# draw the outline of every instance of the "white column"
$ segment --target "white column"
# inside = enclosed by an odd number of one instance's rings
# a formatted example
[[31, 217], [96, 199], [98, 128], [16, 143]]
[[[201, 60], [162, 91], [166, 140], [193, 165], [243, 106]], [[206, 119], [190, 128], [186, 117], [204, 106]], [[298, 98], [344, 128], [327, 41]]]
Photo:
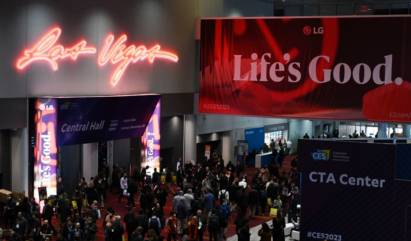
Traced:
[[379, 123], [378, 126], [378, 138], [387, 138], [387, 124], [385, 123]]
[[196, 120], [195, 115], [185, 115], [184, 122], [185, 127], [184, 128], [184, 159], [185, 161], [192, 160], [196, 161], [196, 147], [197, 149], [196, 140]]
[[29, 173], [28, 166], [29, 168], [28, 159], [28, 128], [23, 128], [25, 129], [12, 130], [10, 135], [11, 141], [11, 163], [12, 161], [11, 170], [12, 175], [11, 177], [12, 183], [11, 187], [12, 191], [20, 192], [25, 191], [25, 195], [28, 196], [28, 184], [29, 180], [28, 179]]
[[411, 137], [410, 133], [411, 129], [411, 125], [407, 124], [408, 125], [403, 125], [403, 137], [411, 138], [409, 137]]
[[83, 172], [83, 177], [85, 177], [87, 182], [89, 181], [91, 177], [93, 177], [98, 174], [98, 143], [89, 143], [85, 144], [82, 144], [82, 148]]

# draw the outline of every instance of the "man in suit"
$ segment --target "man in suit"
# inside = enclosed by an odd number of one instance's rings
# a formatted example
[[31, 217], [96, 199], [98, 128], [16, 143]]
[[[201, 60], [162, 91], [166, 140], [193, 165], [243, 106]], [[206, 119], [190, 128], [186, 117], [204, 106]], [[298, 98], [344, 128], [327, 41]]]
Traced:
[[[129, 176], [128, 192], [130, 196], [129, 195], [127, 206], [131, 206], [135, 207], [134, 195], [137, 190], [137, 185], [134, 180], [130, 177]], [[130, 235], [135, 228], [134, 226], [133, 230], [131, 230]]]
[[[63, 221], [64, 223], [67, 219], [67, 217], [71, 217], [71, 209], [70, 205], [69, 200], [65, 200], [62, 204], [59, 209], [59, 213], [61, 216], [62, 223]], [[61, 226], [57, 226], [57, 229], [61, 228], [59, 227]]]
[[134, 209], [133, 207], [129, 207], [128, 210], [129, 211], [128, 213], [124, 215], [124, 221], [126, 224], [126, 230], [128, 234], [128, 237], [131, 237], [132, 232], [136, 229], [137, 225], [136, 227], [137, 224], [134, 213]]
[[43, 223], [46, 220], [48, 220], [48, 223], [51, 223], [51, 221], [53, 214], [53, 207], [48, 203], [48, 199], [45, 199], [44, 202], [45, 202], [45, 206], [43, 208], [42, 219], [43, 217]]
[[202, 167], [200, 163], [198, 163], [198, 166], [196, 174], [197, 181], [201, 182], [205, 177], [205, 171], [203, 165]]
[[58, 177], [57, 188], [57, 195], [61, 195], [64, 189], [64, 186], [62, 182], [62, 177]]
[[178, 187], [181, 187], [179, 188], [184, 189], [183, 184], [183, 182], [185, 175], [181, 165], [180, 165], [177, 172], [177, 183]]

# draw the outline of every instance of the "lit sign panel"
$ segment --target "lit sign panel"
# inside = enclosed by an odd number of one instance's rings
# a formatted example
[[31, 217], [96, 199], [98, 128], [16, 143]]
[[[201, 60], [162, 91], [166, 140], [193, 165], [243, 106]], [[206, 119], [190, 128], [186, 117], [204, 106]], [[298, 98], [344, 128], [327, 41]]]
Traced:
[[145, 132], [141, 139], [142, 143], [142, 149], [144, 153], [143, 158], [141, 163], [141, 167], [149, 166], [147, 173], [153, 174], [155, 167], [159, 172], [160, 164], [160, 141], [161, 137], [160, 132], [160, 128], [161, 106], [161, 98], [157, 104], [155, 109], [148, 124]]
[[[57, 99], [44, 99], [37, 99], [35, 103], [35, 111], [34, 122], [36, 126], [34, 154], [35, 159], [34, 168], [34, 190], [38, 190], [39, 187], [47, 187], [47, 195], [56, 195], [57, 191], [57, 148], [56, 144], [57, 106]], [[34, 196], [37, 201], [39, 199], [38, 193], [34, 192]]]
[[[156, 58], [165, 59], [174, 62], [178, 62], [178, 56], [170, 52], [160, 50], [160, 45], [155, 45], [148, 49], [144, 45], [139, 46], [131, 45], [127, 47], [124, 43], [127, 39], [127, 35], [122, 35], [118, 40], [114, 42], [114, 35], [109, 35], [104, 43], [102, 50], [99, 54], [98, 61], [98, 66], [103, 67], [109, 62], [114, 65], [118, 65], [114, 73], [111, 78], [110, 82], [113, 87], [117, 85], [129, 64], [147, 59], [152, 64]], [[94, 47], [87, 47], [87, 42], [83, 40], [74, 45], [70, 48], [66, 48], [61, 45], [55, 45], [60, 36], [62, 30], [59, 28], [55, 28], [50, 31], [35, 44], [33, 48], [24, 51], [24, 56], [19, 58], [17, 62], [16, 67], [21, 70], [34, 62], [44, 61], [49, 63], [55, 72], [58, 68], [57, 60], [68, 58], [70, 58], [75, 61], [79, 55], [88, 55], [97, 53], [97, 49]]]

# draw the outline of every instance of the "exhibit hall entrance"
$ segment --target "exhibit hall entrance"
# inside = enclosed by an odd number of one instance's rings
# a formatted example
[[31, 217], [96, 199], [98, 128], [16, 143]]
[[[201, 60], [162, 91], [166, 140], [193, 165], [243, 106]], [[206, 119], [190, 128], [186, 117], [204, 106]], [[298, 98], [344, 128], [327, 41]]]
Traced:
[[[29, 191], [38, 201], [39, 197], [38, 188], [46, 188], [48, 196], [57, 195], [57, 177], [63, 177], [64, 190], [71, 196], [83, 175], [88, 182], [90, 177], [98, 175], [104, 176], [110, 181], [113, 163], [118, 163], [120, 167], [124, 167], [126, 171], [131, 172], [132, 166], [143, 165], [148, 165], [152, 168], [159, 167], [160, 133], [161, 95], [140, 95], [136, 96], [68, 98], [34, 98], [29, 101], [30, 136], [34, 144], [28, 152], [33, 153], [34, 161], [30, 168], [33, 172], [33, 188]], [[102, 167], [108, 169], [108, 176], [101, 173]], [[108, 163], [107, 167], [102, 166], [104, 162]], [[87, 178], [84, 174], [88, 174]]]

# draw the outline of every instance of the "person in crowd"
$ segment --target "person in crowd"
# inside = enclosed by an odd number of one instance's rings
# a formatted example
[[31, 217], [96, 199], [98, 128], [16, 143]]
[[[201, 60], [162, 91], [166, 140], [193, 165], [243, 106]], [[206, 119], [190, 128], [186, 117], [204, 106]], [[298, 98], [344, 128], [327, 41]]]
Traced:
[[358, 135], [357, 130], [355, 130], [352, 136], [354, 138], [358, 138]]
[[172, 237], [174, 241], [177, 241], [177, 234], [176, 236], [177, 230], [177, 218], [175, 212], [171, 211], [170, 213], [170, 217], [167, 220], [165, 225], [166, 227], [165, 229], [168, 235], [167, 237], [167, 241], [171, 241], [171, 239]]
[[191, 176], [193, 172], [193, 165], [191, 160], [187, 160], [189, 161], [186, 163], [184, 167], [184, 171], [185, 175], [188, 175], [189, 179], [188, 177], [188, 181], [191, 181]]
[[181, 157], [179, 157], [179, 158], [176, 165], [176, 169], [174, 169], [178, 171], [180, 166], [183, 167], [183, 162]]
[[300, 231], [300, 218], [298, 217], [296, 222], [292, 221], [293, 226], [290, 232], [291, 235], [294, 230], [296, 231]]
[[175, 193], [171, 187], [171, 180], [172, 182], [171, 172], [169, 168], [167, 168], [166, 176], [165, 180], [166, 178], [166, 183], [167, 191], [170, 191], [174, 196], [175, 194]]
[[143, 233], [143, 229], [140, 225], [139, 228], [138, 226], [134, 232], [133, 230], [133, 232], [129, 238], [128, 240], [131, 241], [144, 241]]
[[197, 214], [200, 209], [201, 212], [204, 208], [204, 206], [202, 201], [202, 197], [200, 196], [198, 196], [196, 201], [193, 203], [191, 211], [193, 216]]
[[128, 207], [128, 213], [124, 215], [124, 221], [126, 224], [126, 230], [129, 238], [131, 236], [132, 232], [136, 229], [137, 225], [134, 213], [134, 207]]
[[[121, 179], [120, 180], [120, 191], [118, 199], [118, 203], [122, 202], [121, 201], [121, 199], [124, 195], [124, 193], [127, 193], [128, 185], [127, 173], [124, 173]], [[125, 191], [127, 192], [124, 192]]]
[[309, 139], [309, 137], [308, 133], [305, 133], [304, 137], [303, 135], [303, 139]]
[[229, 205], [227, 203], [224, 199], [220, 207], [219, 208], [219, 212], [220, 210], [222, 220], [220, 222], [221, 228], [220, 233], [222, 238], [226, 239], [226, 237], [228, 226], [228, 218], [232, 216]]
[[285, 240], [284, 235], [285, 221], [283, 216], [281, 212], [277, 212], [277, 213], [276, 217], [274, 217], [272, 222], [273, 228], [273, 241], [283, 241]]
[[153, 212], [153, 216], [148, 220], [148, 229], [150, 230], [154, 230], [156, 235], [159, 236], [160, 234], [161, 228], [161, 224], [160, 220], [156, 215], [158, 214], [155, 212]]
[[261, 238], [260, 240], [263, 241], [271, 241], [271, 231], [267, 223], [263, 223], [261, 228], [258, 232], [258, 236], [262, 237]]
[[241, 190], [241, 194], [240, 192], [236, 201], [238, 206], [240, 209], [242, 213], [246, 214], [246, 211], [249, 205], [249, 197], [245, 191], [245, 190], [244, 186]]
[[229, 199], [230, 195], [228, 190], [225, 189], [227, 188], [222, 188], [219, 192], [219, 197], [220, 205], [224, 202], [222, 201], [226, 201], [227, 204], [229, 204], [230, 198]]
[[77, 208], [78, 209], [74, 209], [74, 213], [76, 214], [77, 212], [81, 217], [81, 211], [83, 203], [83, 193], [81, 191], [80, 187], [76, 187], [75, 190], [74, 194], [72, 196], [72, 200], [76, 202]]
[[60, 177], [62, 176], [58, 177], [57, 188], [57, 195], [61, 195], [63, 190], [64, 190], [64, 186], [62, 181], [62, 177]]
[[289, 209], [288, 222], [291, 223], [291, 221], [296, 221], [297, 215], [297, 201], [294, 194], [293, 195], [292, 193], [290, 202], [289, 207]]
[[205, 211], [205, 213], [204, 214], [207, 219], [211, 216], [211, 212], [214, 208], [215, 204], [215, 200], [216, 201], [214, 196], [211, 192], [211, 189], [205, 189], [206, 194], [203, 198], [202, 200]]
[[199, 226], [197, 235], [198, 237], [198, 241], [203, 241], [203, 236], [205, 231], [207, 227], [207, 221], [206, 217], [204, 217], [201, 210], [198, 210], [196, 213], [197, 220], [198, 222], [198, 226]]
[[211, 183], [210, 176], [208, 173], [205, 178], [202, 182], [202, 187], [207, 189], [211, 189], [212, 187]]
[[176, 195], [173, 199], [172, 206], [171, 210], [175, 212], [176, 212], [177, 205], [178, 205], [180, 201], [184, 194], [183, 191], [179, 190], [181, 189], [179, 187], [177, 190], [177, 197]]
[[157, 184], [157, 182], [162, 181], [160, 180], [161, 178], [161, 174], [157, 171], [157, 167], [156, 169], [155, 167], [152, 175], [152, 183]]
[[84, 241], [85, 239], [84, 231], [80, 228], [80, 223], [76, 223], [75, 226], [74, 230], [72, 230], [72, 234], [74, 237], [73, 241], [74, 240]]
[[[62, 233], [58, 233], [57, 236], [57, 237], [56, 241], [68, 241], [68, 240], [64, 238]], [[41, 239], [37, 238], [33, 235], [33, 240], [36, 241]]]
[[26, 240], [28, 236], [29, 232], [29, 225], [28, 221], [24, 218], [21, 212], [20, 211], [17, 215], [16, 225], [15, 228], [19, 238]]
[[148, 230], [148, 218], [143, 209], [140, 209], [138, 215], [136, 217], [136, 225], [143, 228], [142, 235], [144, 237]]
[[52, 237], [54, 228], [50, 225], [49, 220], [46, 219], [43, 223], [42, 228], [41, 226], [40, 236], [44, 237], [43, 238], [43, 239], [47, 237], [51, 238]]
[[255, 219], [255, 217], [256, 207], [259, 202], [259, 194], [257, 190], [256, 190], [254, 186], [250, 188], [252, 189], [251, 190], [248, 195], [249, 197], [249, 219]]
[[13, 227], [14, 222], [16, 219], [15, 208], [16, 210], [16, 203], [12, 194], [8, 194], [8, 199], [4, 208], [4, 214], [3, 214], [5, 221], [5, 230], [7, 230], [9, 224], [10, 229], [14, 228]]
[[265, 216], [265, 214], [267, 207], [267, 194], [266, 190], [261, 190], [260, 192], [259, 201], [260, 199], [260, 204], [261, 208], [262, 216]]
[[[135, 206], [134, 196], [138, 189], [138, 186], [136, 182], [130, 177], [129, 178], [128, 191], [129, 195], [128, 202], [126, 206], [128, 206], [127, 207], [132, 205], [134, 208]], [[135, 230], [135, 228], [132, 229]]]
[[42, 225], [41, 226], [41, 221], [38, 214], [33, 214], [32, 228], [33, 234], [33, 239], [37, 241], [38, 240], [40, 239], [40, 232]]
[[178, 168], [176, 176], [177, 182], [177, 186], [181, 188], [182, 189], [184, 189], [183, 182], [185, 175], [182, 165], [181, 164]]
[[209, 218], [208, 224], [209, 240], [212, 241], [214, 237], [214, 239], [215, 241], [219, 241], [218, 235], [220, 230], [220, 222], [219, 218], [216, 214], [216, 210], [212, 210], [212, 214]]
[[96, 179], [97, 179], [97, 181], [94, 186], [95, 190], [96, 190], [97, 198], [101, 200], [101, 206], [104, 207], [104, 200], [106, 199], [105, 188], [105, 187], [102, 176], [101, 178], [99, 175]]
[[[89, 217], [84, 226], [85, 240], [90, 241], [92, 241], [96, 239], [96, 234], [98, 231], [97, 225], [96, 224], [91, 217]], [[81, 228], [81, 223], [80, 225], [80, 230]]]
[[187, 226], [187, 218], [189, 213], [188, 213], [186, 204], [185, 203], [185, 198], [183, 197], [180, 198], [180, 203], [178, 204], [176, 209], [177, 219], [178, 223], [177, 228], [178, 233], [181, 234], [183, 229], [185, 229]]
[[[71, 217], [72, 212], [71, 209], [70, 204], [68, 199], [64, 201], [58, 209], [59, 209], [59, 214], [61, 218], [61, 220], [67, 220], [67, 217]], [[60, 226], [57, 226], [57, 228], [60, 228]]]
[[120, 217], [119, 215], [115, 217], [115, 223], [114, 221], [111, 227], [111, 231], [112, 231], [110, 236], [111, 236], [113, 241], [121, 241], [122, 239], [122, 235], [124, 234], [125, 230], [125, 229], [122, 223], [121, 222], [121, 215]]
[[192, 219], [188, 228], [188, 237], [189, 241], [197, 241], [198, 237], [198, 228], [199, 230], [198, 220], [196, 216], [195, 215]]
[[191, 216], [192, 210], [192, 202], [193, 204], [195, 200], [193, 194], [193, 193], [191, 189], [188, 189], [186, 194], [184, 194], [185, 203], [187, 208], [188, 214], [188, 216]]
[[229, 170], [230, 172], [234, 171], [235, 167], [233, 163], [232, 163], [230, 160], [226, 166], [227, 173]]
[[220, 186], [219, 188], [220, 190], [224, 189], [225, 190], [227, 188], [229, 180], [224, 171], [223, 172], [222, 170], [221, 175], [219, 182]]
[[72, 232], [74, 229], [75, 228], [72, 222], [72, 220], [68, 220], [63, 226], [62, 230], [59, 232], [62, 232], [65, 239], [70, 240], [72, 240], [73, 239]]
[[43, 224], [45, 220], [48, 220], [48, 223], [51, 223], [51, 221], [53, 214], [53, 207], [48, 203], [48, 199], [45, 199], [44, 201], [45, 205], [44, 205], [42, 214], [43, 222]]
[[117, 162], [114, 166], [113, 164], [112, 173], [112, 180], [110, 190], [111, 194], [112, 193], [113, 187], [119, 190], [120, 186], [120, 180], [118, 174], [119, 170]]
[[238, 236], [238, 241], [250, 241], [250, 237], [249, 220], [247, 219], [245, 219], [244, 223], [240, 229]]
[[133, 169], [133, 176], [132, 176], [134, 181], [137, 185], [137, 192], [140, 192], [140, 186], [141, 178], [141, 174], [137, 166], [134, 166]]

